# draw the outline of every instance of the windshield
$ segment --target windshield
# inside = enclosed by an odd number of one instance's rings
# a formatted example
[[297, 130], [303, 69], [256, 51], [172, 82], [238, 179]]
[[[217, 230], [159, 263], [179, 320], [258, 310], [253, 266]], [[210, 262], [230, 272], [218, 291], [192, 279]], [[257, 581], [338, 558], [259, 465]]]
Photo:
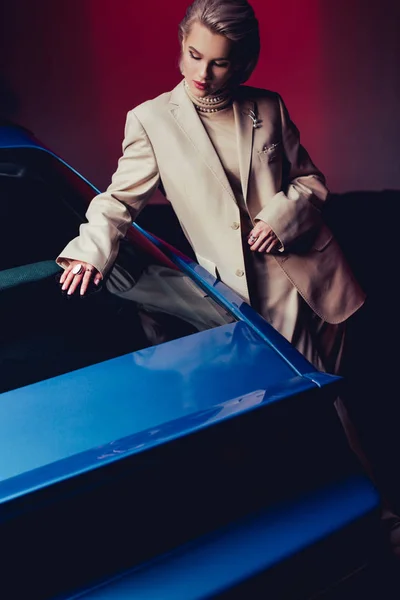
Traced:
[[234, 321], [234, 317], [199, 288], [190, 278], [179, 271], [158, 251], [152, 253], [133, 242], [130, 235], [122, 241], [117, 261], [103, 284], [84, 298], [62, 294], [58, 282], [61, 271], [54, 260], [68, 241], [77, 235], [88, 203], [93, 196], [93, 190], [70, 169], [48, 153], [34, 149], [0, 150], [0, 297], [1, 315], [0, 344], [0, 393], [120, 355], [189, 335]]

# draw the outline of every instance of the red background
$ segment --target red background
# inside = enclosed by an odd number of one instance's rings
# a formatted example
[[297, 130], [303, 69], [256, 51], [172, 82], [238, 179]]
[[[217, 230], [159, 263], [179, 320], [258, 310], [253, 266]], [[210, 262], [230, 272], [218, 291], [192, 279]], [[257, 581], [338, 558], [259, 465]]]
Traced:
[[[177, 27], [187, 5], [185, 0], [164, 1], [106, 0], [15, 0], [2, 3], [0, 15], [0, 108], [2, 114], [32, 129], [37, 136], [101, 189], [106, 187], [119, 157], [126, 112], [136, 104], [170, 89], [179, 81]], [[301, 133], [303, 142], [319, 168], [325, 172], [331, 191], [400, 189], [399, 107], [400, 103], [400, 35], [399, 2], [388, 0], [327, 0], [274, 0], [253, 0], [261, 31], [262, 51], [259, 64], [249, 83], [281, 92]]]

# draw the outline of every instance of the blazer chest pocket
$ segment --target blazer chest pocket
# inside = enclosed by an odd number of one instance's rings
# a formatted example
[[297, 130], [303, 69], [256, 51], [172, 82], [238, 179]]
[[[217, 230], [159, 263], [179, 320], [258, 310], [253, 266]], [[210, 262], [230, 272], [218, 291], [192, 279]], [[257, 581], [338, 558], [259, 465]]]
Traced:
[[281, 154], [281, 142], [277, 141], [279, 142], [264, 145], [260, 151], [258, 151], [258, 155], [261, 161], [267, 163], [275, 162], [280, 158]]

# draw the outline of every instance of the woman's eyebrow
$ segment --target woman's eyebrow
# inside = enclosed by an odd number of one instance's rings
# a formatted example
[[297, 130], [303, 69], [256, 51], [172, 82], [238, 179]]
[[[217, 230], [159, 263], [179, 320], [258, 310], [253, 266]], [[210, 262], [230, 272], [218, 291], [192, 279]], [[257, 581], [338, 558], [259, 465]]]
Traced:
[[[202, 54], [192, 46], [189, 46], [188, 49], [193, 52], [202, 56]], [[219, 61], [229, 61], [229, 58], [225, 57], [219, 57], [221, 58], [216, 58], [212, 60]]]

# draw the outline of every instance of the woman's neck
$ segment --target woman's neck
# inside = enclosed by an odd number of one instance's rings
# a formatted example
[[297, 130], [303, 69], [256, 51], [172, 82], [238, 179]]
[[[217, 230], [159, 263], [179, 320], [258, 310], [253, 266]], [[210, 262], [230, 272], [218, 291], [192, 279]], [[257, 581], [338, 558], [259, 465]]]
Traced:
[[207, 112], [205, 113], [217, 112], [227, 107], [231, 104], [232, 100], [232, 96], [230, 91], [226, 90], [218, 94], [211, 94], [204, 97], [198, 97], [191, 91], [189, 86], [184, 79], [184, 87], [187, 94], [190, 99], [193, 103], [196, 109], [200, 112]]

